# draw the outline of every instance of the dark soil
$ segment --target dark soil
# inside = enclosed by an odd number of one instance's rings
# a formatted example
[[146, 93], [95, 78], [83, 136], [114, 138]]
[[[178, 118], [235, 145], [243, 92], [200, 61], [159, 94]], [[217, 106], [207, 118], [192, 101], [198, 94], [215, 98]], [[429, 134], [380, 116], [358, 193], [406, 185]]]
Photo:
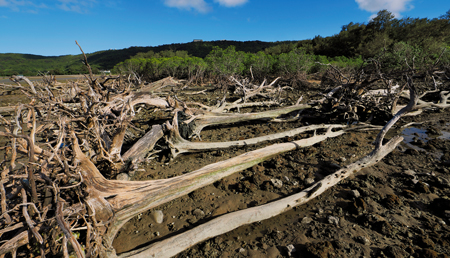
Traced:
[[[432, 110], [417, 116], [402, 118], [387, 136], [404, 135], [405, 139], [397, 149], [373, 167], [364, 169], [307, 204], [270, 219], [242, 227], [199, 244], [181, 253], [178, 257], [380, 257], [447, 257], [450, 253], [450, 117], [449, 111]], [[114, 247], [118, 254], [165, 238], [187, 230], [223, 214], [263, 204], [296, 193], [339, 168], [360, 159], [371, 151], [378, 131], [348, 133], [339, 138], [329, 139], [316, 145], [279, 155], [260, 164], [139, 215], [125, 225], [114, 240]], [[146, 180], [168, 178], [193, 171], [209, 164], [264, 146], [260, 144], [243, 148], [181, 155], [171, 160], [168, 153], [139, 166], [131, 180]], [[315, 123], [330, 122], [319, 117], [312, 117], [289, 123], [243, 123], [236, 126], [205, 128], [201, 136], [203, 141], [224, 141], [250, 138]], [[142, 134], [150, 128], [153, 123], [161, 123], [170, 118], [168, 113], [142, 110], [133, 125], [143, 130], [135, 134]], [[284, 95], [288, 104], [294, 103], [303, 94], [305, 103], [315, 94], [324, 90], [316, 84], [306, 83]], [[224, 96], [219, 90], [203, 95], [177, 95], [180, 99], [213, 105]], [[2, 107], [16, 102], [15, 97], [28, 103], [25, 97], [8, 93], [0, 97]], [[303, 134], [298, 136], [270, 142], [274, 143], [294, 140], [306, 137], [311, 134]], [[155, 214], [158, 209], [164, 213], [163, 223], [155, 222]], [[265, 109], [261, 107], [240, 111], [245, 112], [256, 112]], [[414, 121], [420, 123], [402, 128], [401, 126]], [[387, 121], [380, 119], [378, 124], [382, 125]], [[192, 88], [193, 93], [203, 88]], [[277, 178], [282, 184], [273, 184]]]
[[[273, 218], [242, 227], [199, 244], [182, 253], [177, 257], [402, 257], [447, 257], [450, 253], [450, 140], [450, 114], [446, 111], [428, 111], [418, 116], [402, 118], [387, 138], [401, 134], [405, 136], [404, 142], [394, 151], [376, 165], [361, 171], [307, 204]], [[297, 192], [339, 168], [357, 160], [370, 152], [378, 131], [348, 133], [339, 138], [331, 139], [312, 146], [280, 155], [183, 197], [144, 213], [128, 222], [119, 233], [114, 243], [117, 252], [121, 253], [187, 230], [222, 214], [263, 204]], [[146, 180], [173, 177], [262, 146], [260, 145], [237, 149], [182, 155], [172, 160], [167, 157], [156, 159], [139, 167], [132, 180]], [[205, 129], [201, 136], [203, 141], [221, 141], [251, 138], [313, 123], [314, 119], [305, 119], [291, 123], [249, 123]], [[223, 96], [218, 91], [204, 96], [184, 97], [210, 105]], [[308, 98], [315, 93], [311, 90], [289, 92], [292, 101], [302, 94]], [[154, 210], [162, 210], [164, 217], [162, 224], [155, 223]], [[304, 134], [299, 136], [276, 141], [280, 142], [293, 140], [308, 136]], [[412, 121], [422, 123], [404, 128], [400, 127]], [[280, 179], [283, 185], [274, 184], [272, 179]], [[306, 88], [319, 88], [314, 84], [308, 84]], [[259, 107], [245, 112], [259, 111]], [[165, 116], [152, 113], [153, 117]]]

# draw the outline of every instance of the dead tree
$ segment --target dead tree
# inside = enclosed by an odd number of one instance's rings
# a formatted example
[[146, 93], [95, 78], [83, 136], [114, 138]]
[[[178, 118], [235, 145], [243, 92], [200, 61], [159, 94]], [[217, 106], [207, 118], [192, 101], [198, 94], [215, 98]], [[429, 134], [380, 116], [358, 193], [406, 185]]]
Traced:
[[[170, 257], [201, 241], [248, 223], [269, 218], [311, 200], [342, 180], [365, 167], [375, 164], [388, 154], [403, 140], [398, 135], [383, 145], [383, 140], [388, 130], [404, 115], [422, 105], [432, 108], [447, 108], [448, 90], [439, 91], [440, 102], [435, 103], [420, 101], [421, 95], [417, 94], [411, 76], [407, 77], [406, 85], [408, 89], [391, 94], [383, 91], [365, 95], [354, 92], [363, 82], [341, 84], [318, 99], [311, 100], [305, 104], [293, 103], [285, 107], [281, 106], [257, 113], [225, 113], [226, 98], [217, 107], [209, 107], [204, 104], [184, 102], [176, 97], [158, 98], [158, 90], [164, 86], [164, 82], [152, 84], [151, 90], [137, 93], [136, 85], [129, 84], [115, 91], [109, 90], [117, 79], [101, 82], [95, 79], [91, 71], [86, 84], [74, 85], [71, 91], [53, 94], [38, 86], [36, 92], [27, 92], [31, 99], [39, 100], [18, 106], [14, 115], [7, 118], [1, 116], [3, 128], [0, 135], [6, 141], [4, 159], [1, 165], [1, 227], [0, 232], [3, 242], [0, 248], [0, 255], [11, 253], [15, 255], [16, 250], [27, 243], [36, 242], [41, 256], [50, 253], [68, 256], [70, 245], [78, 257], [118, 257], [112, 245], [117, 233], [126, 222], [139, 214], [280, 154], [316, 144], [329, 138], [338, 137], [352, 130], [378, 129], [362, 121], [355, 126], [344, 123], [307, 125], [288, 131], [245, 140], [218, 143], [196, 142], [188, 140], [192, 135], [200, 135], [203, 128], [213, 125], [234, 124], [246, 121], [267, 121], [271, 120], [290, 121], [303, 111], [324, 116], [337, 113], [343, 117], [352, 112], [357, 115], [356, 107], [368, 108], [383, 105], [382, 101], [374, 97], [383, 98], [386, 104], [396, 100], [396, 96], [406, 99], [408, 103], [389, 120], [381, 130], [376, 140], [374, 150], [359, 160], [335, 172], [297, 194], [271, 203], [225, 215], [184, 233], [161, 242], [119, 255], [119, 257]], [[153, 150], [158, 141], [171, 150], [172, 158], [183, 153], [206, 151], [214, 149], [246, 146], [297, 134], [302, 132], [310, 132], [311, 136], [287, 142], [269, 145], [204, 167], [192, 172], [165, 179], [142, 181], [124, 181], [108, 178], [108, 171], [126, 169], [129, 161], [137, 163]], [[154, 124], [149, 132], [124, 153], [122, 147], [136, 113], [136, 105], [144, 105], [150, 109], [162, 109], [173, 115], [164, 124]], [[251, 90], [241, 82], [240, 104], [247, 103], [250, 97], [261, 93], [264, 84]], [[83, 228], [83, 238], [76, 239], [74, 232], [78, 228]], [[183, 126], [189, 128], [183, 138], [181, 131]], [[333, 105], [327, 105], [330, 100]]]

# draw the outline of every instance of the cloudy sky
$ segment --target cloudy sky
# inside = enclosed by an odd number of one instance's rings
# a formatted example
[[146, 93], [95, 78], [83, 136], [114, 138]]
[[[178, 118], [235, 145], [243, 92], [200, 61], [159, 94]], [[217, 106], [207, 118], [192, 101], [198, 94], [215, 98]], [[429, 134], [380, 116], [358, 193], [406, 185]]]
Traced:
[[194, 39], [213, 40], [245, 40], [277, 41], [310, 39], [318, 35], [325, 37], [338, 33], [343, 25], [353, 22], [368, 22], [379, 10], [387, 9], [398, 17], [429, 18], [436, 18], [446, 13], [450, 8], [450, 0], [270, 0], [104, 0], [0, 0], [0, 53], [23, 53], [43, 55], [63, 55], [80, 53], [75, 41], [76, 39], [87, 53], [109, 49], [120, 49], [132, 46], [154, 46], [166, 44], [190, 42]]

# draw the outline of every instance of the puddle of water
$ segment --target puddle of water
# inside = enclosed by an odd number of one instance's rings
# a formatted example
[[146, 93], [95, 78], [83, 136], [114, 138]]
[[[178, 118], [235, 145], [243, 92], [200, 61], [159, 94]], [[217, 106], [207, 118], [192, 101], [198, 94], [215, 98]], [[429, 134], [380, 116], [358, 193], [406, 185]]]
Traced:
[[420, 140], [424, 142], [426, 142], [430, 139], [429, 138], [426, 132], [427, 132], [427, 130], [413, 127], [408, 127], [410, 128], [406, 128], [402, 131], [402, 135], [404, 138], [404, 142], [409, 143], [413, 142], [416, 140]]
[[450, 132], [442, 131], [441, 130], [442, 135], [438, 137], [438, 139], [449, 140], [450, 140]]
[[[421, 141], [425, 143], [429, 141], [430, 137], [428, 136], [427, 131], [426, 129], [417, 128], [413, 127], [408, 127], [410, 128], [406, 128], [402, 131], [402, 135], [404, 139], [403, 141], [409, 148], [414, 149], [418, 151], [422, 151], [430, 154], [436, 158], [439, 159], [443, 156], [443, 152], [438, 150], [437, 152], [433, 153], [431, 153], [424, 149], [414, 144], [416, 142], [420, 140]], [[450, 132], [442, 131], [441, 130], [441, 135], [435, 138], [439, 139], [450, 140]], [[431, 137], [434, 138], [436, 137]]]

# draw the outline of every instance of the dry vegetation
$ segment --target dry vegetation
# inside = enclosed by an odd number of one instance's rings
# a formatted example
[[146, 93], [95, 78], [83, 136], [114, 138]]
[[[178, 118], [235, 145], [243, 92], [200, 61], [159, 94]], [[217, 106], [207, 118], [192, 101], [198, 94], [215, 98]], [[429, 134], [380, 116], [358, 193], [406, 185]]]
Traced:
[[[322, 179], [287, 197], [263, 205], [234, 212], [212, 219], [204, 224], [158, 242], [119, 255], [119, 257], [168, 257], [173, 256], [200, 242], [246, 224], [264, 220], [306, 203], [360, 170], [377, 163], [396, 148], [403, 138], [397, 135], [385, 141], [386, 133], [405, 115], [416, 115], [427, 109], [446, 110], [449, 106], [449, 68], [441, 65], [438, 59], [428, 70], [416, 71], [413, 66], [395, 75], [385, 73], [376, 59], [363, 69], [346, 74], [331, 66], [324, 77], [322, 86], [327, 88], [320, 94], [298, 99], [288, 99], [289, 94], [294, 90], [287, 82], [277, 79], [256, 84], [248, 79], [228, 78], [228, 87], [220, 89], [206, 88], [196, 91], [173, 78], [147, 83], [134, 80], [132, 76], [95, 79], [91, 71], [86, 80], [61, 84], [43, 76], [43, 82], [34, 84], [23, 77], [15, 77], [17, 85], [1, 85], [5, 92], [21, 92], [28, 100], [14, 106], [0, 107], [2, 156], [0, 192], [1, 200], [0, 256], [11, 254], [14, 258], [18, 250], [27, 250], [27, 255], [55, 256], [60, 254], [68, 258], [71, 251], [78, 257], [117, 257], [113, 242], [118, 232], [126, 222], [142, 213], [283, 153], [298, 150], [347, 133], [365, 130], [379, 130], [372, 150], [352, 163], [333, 171]], [[134, 172], [138, 166], [170, 150], [171, 161], [181, 154], [249, 146], [257, 144], [258, 148], [188, 173], [183, 173], [169, 178], [143, 181], [116, 180], [117, 176], [125, 178]], [[301, 121], [302, 118], [315, 118], [319, 122], [259, 137], [225, 142], [201, 142], [203, 128], [224, 125], [238, 125], [245, 122], [260, 123], [288, 123]], [[151, 112], [164, 114], [156, 121], [147, 121], [151, 126], [139, 140], [136, 135], [143, 131], [133, 123], [140, 113]], [[216, 105], [186, 101], [181, 96], [208, 94], [213, 91], [224, 93]], [[282, 143], [271, 144], [274, 139], [290, 139]], [[245, 112], [258, 108], [260, 112]]]

